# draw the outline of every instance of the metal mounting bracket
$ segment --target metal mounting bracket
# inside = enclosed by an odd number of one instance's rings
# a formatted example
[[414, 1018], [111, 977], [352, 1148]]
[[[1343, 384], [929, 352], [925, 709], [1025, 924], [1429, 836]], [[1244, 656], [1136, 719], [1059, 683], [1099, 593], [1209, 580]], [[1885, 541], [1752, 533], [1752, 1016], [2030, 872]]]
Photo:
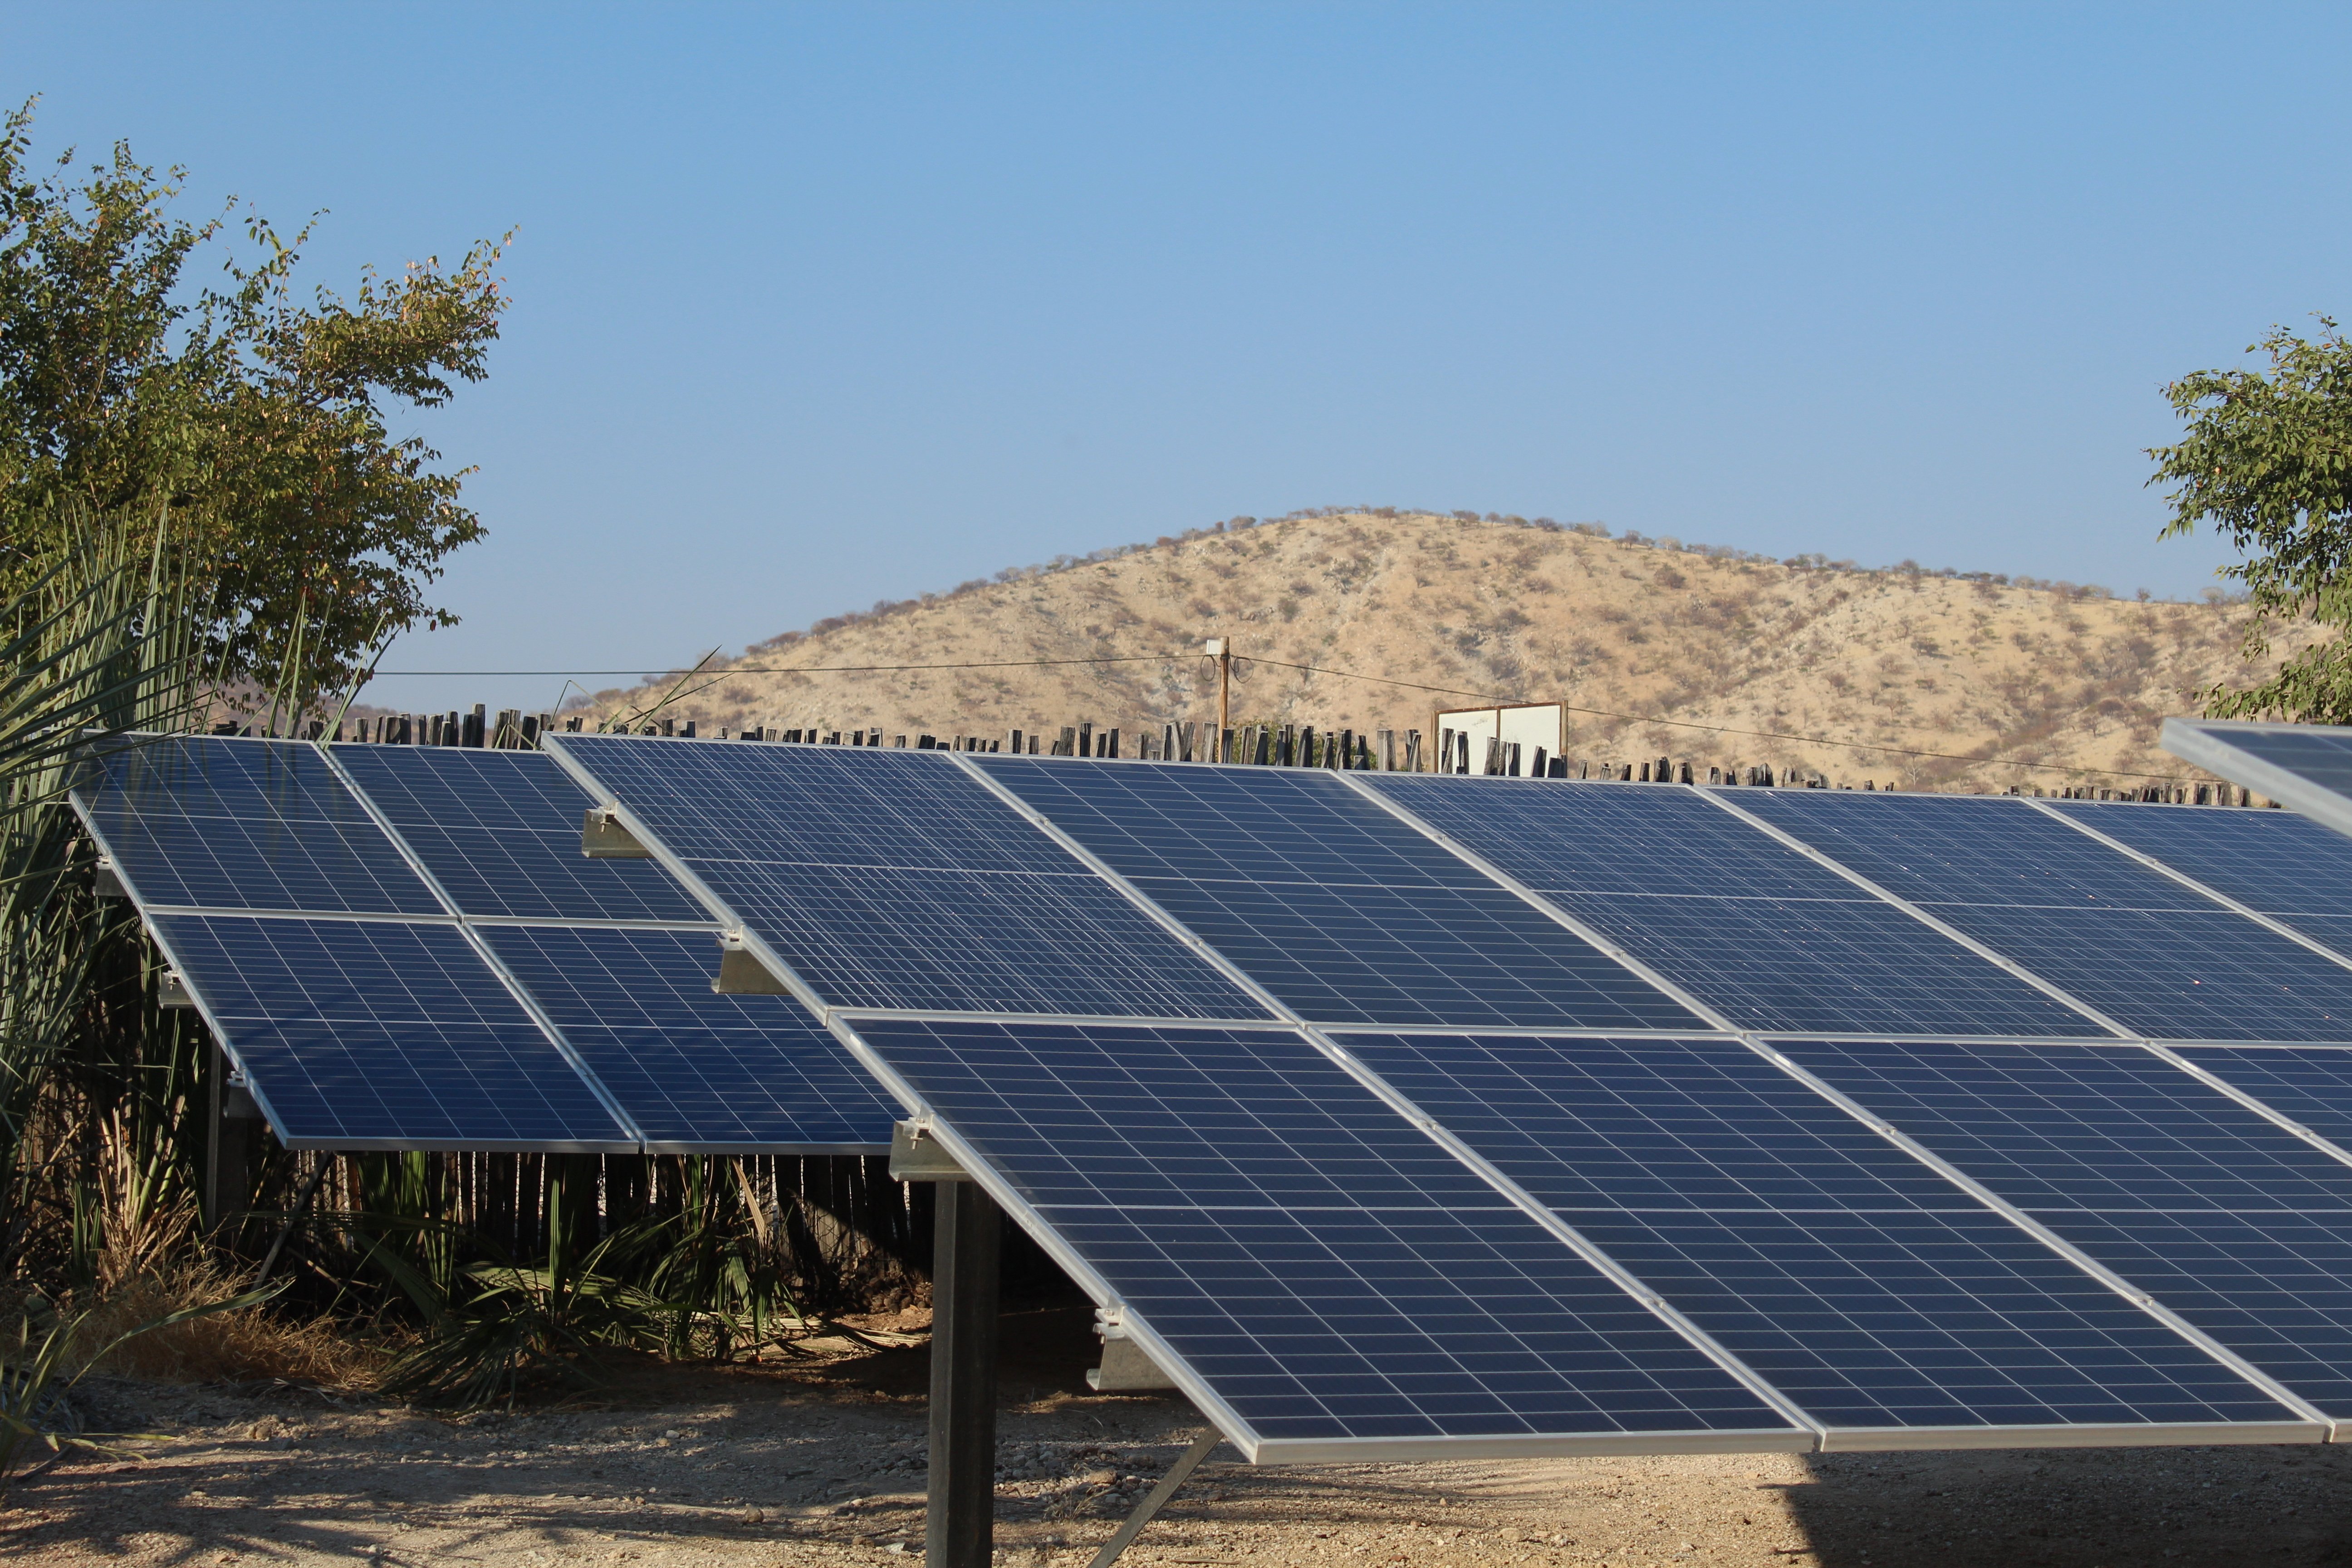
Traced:
[[94, 872], [94, 889], [96, 897], [102, 899], [121, 899], [128, 897], [127, 890], [121, 881], [110, 857], [101, 854], [97, 858]]
[[168, 969], [163, 971], [158, 984], [157, 1003], [160, 1007], [169, 1009], [193, 1009], [196, 1005], [180, 974], [175, 970]]
[[1178, 1386], [1125, 1331], [1119, 1307], [1097, 1308], [1094, 1331], [1103, 1341], [1101, 1364], [1086, 1373], [1089, 1386], [1099, 1392], [1172, 1390]]
[[927, 1121], [902, 1121], [894, 1125], [888, 1173], [893, 1180], [907, 1182], [956, 1182], [971, 1180], [969, 1173], [929, 1134]]
[[592, 806], [585, 809], [582, 842], [582, 853], [588, 858], [645, 859], [653, 858], [653, 853], [619, 821], [614, 811], [610, 806]]
[[792, 995], [789, 986], [768, 969], [748, 947], [740, 932], [722, 932], [719, 938], [721, 952], [719, 970], [710, 984], [714, 994]]

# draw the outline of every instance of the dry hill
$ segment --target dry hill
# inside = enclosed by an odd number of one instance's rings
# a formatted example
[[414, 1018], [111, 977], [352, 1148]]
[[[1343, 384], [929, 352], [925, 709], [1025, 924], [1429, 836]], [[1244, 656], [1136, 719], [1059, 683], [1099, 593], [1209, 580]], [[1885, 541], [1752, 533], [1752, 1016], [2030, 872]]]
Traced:
[[[1214, 717], [1214, 668], [1198, 654], [1204, 637], [1231, 636], [1239, 653], [1233, 721], [1427, 731], [1433, 707], [1473, 706], [1480, 696], [1580, 706], [1569, 756], [1591, 763], [1670, 756], [1705, 766], [1769, 765], [1927, 789], [2138, 785], [2138, 775], [2193, 776], [2155, 745], [2163, 716], [2199, 710], [2202, 689], [2261, 678], [2236, 655], [2247, 612], [2241, 605], [2121, 601], [2096, 588], [1801, 560], [1784, 563], [1588, 527], [1377, 509], [1223, 525], [828, 620], [755, 647], [661, 710], [708, 733], [758, 725], [999, 737], [1013, 727], [1052, 732], [1082, 720], [1128, 729]], [[594, 714], [607, 719], [649, 705], [667, 684], [599, 694]]]

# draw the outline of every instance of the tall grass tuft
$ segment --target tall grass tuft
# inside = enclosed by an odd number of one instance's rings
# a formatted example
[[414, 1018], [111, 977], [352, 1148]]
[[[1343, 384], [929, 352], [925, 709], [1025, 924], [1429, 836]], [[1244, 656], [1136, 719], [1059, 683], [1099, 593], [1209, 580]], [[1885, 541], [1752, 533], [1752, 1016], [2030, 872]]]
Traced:
[[[180, 728], [195, 710], [202, 680], [201, 609], [167, 510], [146, 521], [68, 507], [51, 513], [0, 556], [0, 1267], [58, 1251], [87, 1276], [104, 1245], [102, 1208], [136, 1226], [183, 1191], [166, 1152], [187, 1086], [187, 1054], [174, 1031], [154, 1026], [147, 963], [130, 911], [97, 901], [90, 889], [88, 850], [66, 801], [78, 751], [89, 731]], [[106, 1128], [117, 1134], [108, 1196], [96, 1192]]]

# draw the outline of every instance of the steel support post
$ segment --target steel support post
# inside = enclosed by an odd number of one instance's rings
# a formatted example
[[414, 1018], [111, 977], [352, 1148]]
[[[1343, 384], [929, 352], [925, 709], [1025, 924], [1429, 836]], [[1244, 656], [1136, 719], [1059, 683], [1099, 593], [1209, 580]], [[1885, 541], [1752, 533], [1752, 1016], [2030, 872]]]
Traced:
[[925, 1536], [927, 1568], [989, 1568], [992, 1558], [1001, 1211], [979, 1184], [966, 1180], [938, 1182], [932, 1323], [929, 1486]]
[[210, 1135], [205, 1144], [201, 1219], [216, 1244], [234, 1253], [239, 1247], [246, 1226], [245, 1215], [252, 1201], [253, 1172], [262, 1124], [249, 1095], [229, 1082], [229, 1063], [216, 1042], [207, 1043], [206, 1097]]

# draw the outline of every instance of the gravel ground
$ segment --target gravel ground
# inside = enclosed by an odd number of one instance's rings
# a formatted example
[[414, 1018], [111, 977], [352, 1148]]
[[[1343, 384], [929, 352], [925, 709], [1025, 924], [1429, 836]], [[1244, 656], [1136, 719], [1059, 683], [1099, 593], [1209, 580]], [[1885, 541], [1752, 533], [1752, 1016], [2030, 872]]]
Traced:
[[[93, 1413], [163, 1436], [146, 1463], [96, 1462], [63, 1468], [16, 1492], [0, 1516], [0, 1557], [42, 1563], [617, 1564], [744, 1568], [919, 1559], [924, 1461], [924, 1353], [919, 1346], [869, 1352], [842, 1343], [831, 1357], [785, 1372], [622, 1368], [593, 1395], [553, 1407], [454, 1419], [300, 1389], [101, 1384]], [[2341, 1451], [2308, 1447], [1797, 1458], [1765, 1456], [1252, 1469], [1226, 1449], [1202, 1468], [1125, 1559], [1141, 1568], [1156, 1563], [1654, 1564], [1903, 1565], [2352, 1564], [2352, 1470]], [[1085, 1392], [1086, 1311], [1008, 1316], [997, 1561], [1023, 1565], [1081, 1564], [1202, 1425], [1181, 1400]]]

